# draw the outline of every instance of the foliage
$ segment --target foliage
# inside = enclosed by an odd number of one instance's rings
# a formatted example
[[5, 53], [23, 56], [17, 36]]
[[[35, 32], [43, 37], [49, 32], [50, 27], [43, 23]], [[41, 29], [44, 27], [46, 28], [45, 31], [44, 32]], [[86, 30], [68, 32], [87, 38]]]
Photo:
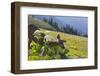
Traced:
[[[45, 60], [58, 59], [63, 59], [67, 58], [65, 51], [67, 51], [59, 46], [50, 47], [49, 45], [41, 45], [33, 41], [32, 41], [30, 45], [31, 46], [31, 50], [30, 48], [28, 55], [28, 60]], [[47, 43], [48, 43], [48, 42], [47, 41]]]
[[[50, 47], [48, 44], [47, 46], [48, 41], [46, 44], [46, 45], [41, 45], [33, 41], [32, 41], [30, 45], [31, 47], [31, 49], [29, 49], [28, 58], [28, 60], [45, 60], [60, 59], [67, 59], [72, 58], [70, 59], [79, 58], [87, 58], [88, 54], [88, 52], [87, 48], [88, 50], [87, 45], [87, 38], [79, 36], [72, 35], [60, 32], [51, 31], [47, 32], [45, 32], [49, 30], [41, 29], [42, 33], [43, 32], [47, 35], [53, 36], [55, 39], [58, 32], [60, 34], [62, 39], [66, 40], [65, 47], [68, 49], [64, 49], [59, 46]], [[44, 54], [43, 52], [44, 50]]]

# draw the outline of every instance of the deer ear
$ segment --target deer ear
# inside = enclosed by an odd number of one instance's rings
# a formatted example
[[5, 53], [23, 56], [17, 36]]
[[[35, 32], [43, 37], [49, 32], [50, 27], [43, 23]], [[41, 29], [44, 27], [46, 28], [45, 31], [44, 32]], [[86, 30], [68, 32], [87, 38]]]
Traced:
[[58, 40], [60, 37], [59, 33], [57, 36]]

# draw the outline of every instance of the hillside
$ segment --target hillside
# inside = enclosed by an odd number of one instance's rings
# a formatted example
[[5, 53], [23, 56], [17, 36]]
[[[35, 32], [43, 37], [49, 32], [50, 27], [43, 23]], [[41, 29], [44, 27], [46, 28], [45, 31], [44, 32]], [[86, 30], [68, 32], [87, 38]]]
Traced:
[[40, 30], [43, 31], [46, 35], [50, 35], [54, 37], [56, 39], [57, 34], [60, 34], [61, 38], [66, 41], [65, 43], [65, 47], [68, 48], [69, 52], [67, 54], [68, 57], [71, 58], [86, 58], [88, 56], [88, 52], [87, 48], [88, 50], [87, 46], [87, 42], [88, 44], [87, 38], [79, 36], [68, 34], [60, 32], [50, 31], [43, 29]]
[[[41, 31], [47, 35], [51, 36], [54, 38], [52, 39], [57, 39], [56, 35], [57, 37], [57, 34], [60, 34], [61, 38], [61, 39], [66, 41], [64, 44], [64, 45], [66, 48], [67, 49], [65, 55], [67, 58], [63, 58], [66, 59], [74, 59], [83, 58], [87, 58], [88, 56], [88, 49], [87, 42], [88, 44], [87, 38], [79, 36], [77, 36], [73, 35], [60, 32], [53, 31], [49, 31], [45, 29], [41, 29], [40, 27], [40, 31]], [[32, 45], [33, 47], [31, 50], [31, 55], [28, 56], [28, 59], [29, 61], [34, 60], [51, 60], [53, 59], [49, 56], [40, 56], [40, 50], [35, 50], [41, 48], [41, 46], [33, 42], [29, 45]], [[57, 51], [63, 51], [61, 52], [65, 51], [59, 47], [58, 48], [57, 46], [58, 50], [51, 50], [52, 52]], [[55, 54], [51, 54], [52, 57], [54, 55], [55, 57]], [[51, 48], [56, 48], [54, 46]], [[47, 48], [49, 48], [48, 46]], [[57, 59], [59, 59], [58, 57]]]
[[28, 20], [28, 24], [33, 24], [39, 27], [40, 28], [49, 29], [47, 30], [52, 30], [56, 31], [56, 29], [54, 28], [49, 24], [41, 20], [33, 18], [32, 16], [29, 16]]

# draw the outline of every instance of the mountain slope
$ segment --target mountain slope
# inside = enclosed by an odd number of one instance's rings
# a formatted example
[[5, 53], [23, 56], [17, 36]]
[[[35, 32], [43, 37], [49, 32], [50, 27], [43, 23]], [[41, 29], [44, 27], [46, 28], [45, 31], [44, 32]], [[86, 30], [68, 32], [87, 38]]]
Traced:
[[[74, 58], [87, 58], [88, 54], [88, 49], [87, 45], [88, 47], [87, 43], [87, 41], [88, 43], [87, 38], [79, 36], [69, 34], [60, 32], [53, 31], [49, 31], [48, 33], [48, 30], [42, 29], [40, 30], [43, 31], [46, 35], [50, 35], [50, 36], [54, 37], [55, 40], [57, 38], [57, 34], [60, 34], [61, 38], [61, 39], [66, 41], [64, 44], [65, 46], [69, 51], [67, 55], [68, 57], [73, 59]], [[47, 31], [47, 32], [46, 33], [46, 31]]]
[[[65, 59], [74, 59], [83, 58], [87, 58], [88, 56], [88, 48], [87, 41], [88, 43], [87, 38], [79, 36], [69, 34], [60, 32], [52, 31], [49, 30], [49, 31], [45, 29], [41, 29], [40, 27], [40, 31], [44, 32], [46, 35], [52, 37], [56, 40], [57, 39], [57, 35], [60, 34], [61, 38], [61, 39], [66, 41], [64, 44], [65, 48], [67, 49], [65, 54], [67, 58]], [[36, 51], [34, 49], [31, 56], [30, 54], [28, 57], [28, 59], [29, 61], [34, 60], [52, 60], [52, 57], [47, 55], [46, 56], [42, 56], [42, 58], [39, 54], [38, 56], [37, 53], [35, 53], [37, 54], [33, 53], [34, 52]], [[63, 49], [59, 49], [54, 51], [58, 51], [58, 50], [63, 52]], [[55, 54], [51, 54], [54, 55], [55, 57]]]
[[40, 28], [42, 28], [55, 31], [57, 30], [51, 26], [51, 25], [47, 23], [42, 20], [37, 19], [31, 16], [29, 16], [28, 19], [28, 24], [33, 24], [39, 27]]

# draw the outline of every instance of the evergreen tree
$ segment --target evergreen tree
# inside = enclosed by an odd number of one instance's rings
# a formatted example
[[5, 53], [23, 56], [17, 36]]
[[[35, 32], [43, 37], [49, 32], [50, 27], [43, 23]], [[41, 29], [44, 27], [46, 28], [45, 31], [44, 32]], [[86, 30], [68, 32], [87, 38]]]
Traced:
[[55, 21], [54, 20], [51, 16], [49, 19], [46, 19], [44, 16], [43, 21], [44, 21], [51, 25], [53, 27], [58, 31], [67, 33], [80, 36], [88, 37], [88, 35], [86, 34], [83, 35], [82, 32], [80, 32], [69, 24], [66, 24], [66, 26], [63, 26], [60, 28], [58, 23]]
[[44, 16], [43, 20], [44, 22], [48, 22], [48, 21]]

